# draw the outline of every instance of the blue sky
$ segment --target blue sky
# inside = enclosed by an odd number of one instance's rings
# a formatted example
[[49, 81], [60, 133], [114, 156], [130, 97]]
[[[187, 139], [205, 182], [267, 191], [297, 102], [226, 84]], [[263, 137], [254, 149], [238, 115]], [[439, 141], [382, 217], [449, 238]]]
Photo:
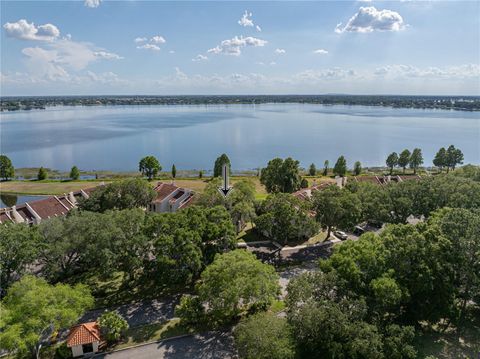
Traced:
[[170, 94], [312, 94], [335, 93], [370, 94], [415, 94], [480, 95], [480, 1], [420, 1], [226, 2], [202, 2], [110, 1], [88, 0], [84, 1], [1, 1], [1, 95]]

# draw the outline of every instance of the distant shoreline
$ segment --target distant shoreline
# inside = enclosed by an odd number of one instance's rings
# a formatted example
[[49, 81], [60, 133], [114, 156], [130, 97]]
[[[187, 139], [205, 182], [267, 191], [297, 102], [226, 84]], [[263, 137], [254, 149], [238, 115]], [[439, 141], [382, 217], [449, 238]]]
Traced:
[[109, 96], [5, 96], [0, 98], [0, 111], [43, 110], [48, 107], [63, 106], [122, 106], [159, 105], [220, 105], [285, 104], [290, 104], [294, 103], [303, 104], [334, 105], [361, 106], [373, 106], [395, 108], [430, 109], [465, 111], [480, 111], [480, 96], [418, 96], [396, 95], [251, 95], [205, 96], [201, 95], [189, 96]]

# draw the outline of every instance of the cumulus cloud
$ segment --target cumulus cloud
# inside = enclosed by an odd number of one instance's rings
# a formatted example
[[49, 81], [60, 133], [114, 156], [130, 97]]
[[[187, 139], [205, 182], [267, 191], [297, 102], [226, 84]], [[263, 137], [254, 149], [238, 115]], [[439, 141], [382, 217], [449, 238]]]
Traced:
[[147, 41], [148, 39], [145, 37], [138, 37], [134, 39], [134, 42], [138, 44], [138, 43], [142, 43]]
[[254, 25], [253, 20], [250, 18], [254, 15], [246, 10], [245, 11], [242, 17], [238, 22], [239, 25], [246, 27], [253, 27]]
[[16, 22], [12, 23], [7, 22], [3, 26], [6, 32], [7, 36], [23, 40], [42, 41], [52, 41], [59, 37], [60, 33], [59, 29], [54, 25], [49, 23], [42, 25], [36, 26], [33, 22], [28, 24], [28, 21], [24, 19], [21, 19]]
[[137, 46], [137, 49], [141, 49], [153, 51], [160, 51], [160, 47], [156, 45], [152, 44], [143, 44], [145, 45]]
[[442, 79], [457, 79], [480, 78], [480, 65], [476, 64], [466, 64], [458, 66], [436, 67], [431, 67], [421, 68], [409, 65], [398, 64], [396, 65], [389, 65], [376, 68], [373, 74], [378, 77], [393, 78], [408, 78], [412, 79], [417, 78]]
[[153, 36], [150, 40], [151, 43], [158, 44], [162, 44], [166, 42], [165, 38], [163, 36], [157, 35], [155, 36]]
[[252, 37], [235, 36], [235, 37], [231, 39], [223, 40], [220, 45], [217, 46], [208, 50], [208, 53], [229, 55], [238, 56], [241, 54], [241, 48], [248, 47], [261, 47], [265, 46], [268, 42], [264, 40], [258, 38]]
[[116, 59], [114, 60], [122, 59], [124, 58], [114, 53], [112, 53], [104, 51], [97, 51], [93, 53], [97, 58], [110, 60], [111, 59]]
[[97, 8], [100, 4], [102, 0], [85, 0], [84, 2], [84, 6], [91, 8]]
[[314, 50], [313, 53], [316, 54], [328, 54], [328, 51], [324, 49], [316, 49], [318, 50]]
[[397, 12], [385, 9], [383, 10], [377, 10], [373, 5], [368, 7], [360, 7], [359, 11], [349, 19], [345, 26], [342, 26], [342, 22], [336, 25], [335, 32], [339, 33], [348, 32], [354, 32], [367, 33], [375, 31], [399, 31], [405, 29], [405, 24], [401, 15]]
[[91, 44], [82, 42], [77, 42], [67, 39], [60, 39], [55, 41], [46, 43], [44, 47], [28, 47], [23, 49], [22, 53], [25, 57], [25, 63], [29, 72], [33, 77], [56, 81], [61, 79], [66, 80], [71, 79], [70, 70], [75, 72], [83, 70], [90, 64], [99, 60], [117, 60], [123, 58], [118, 55], [95, 47]]
[[208, 57], [201, 54], [199, 54], [194, 58], [192, 60], [193, 62], [197, 62], [204, 61], [208, 60]]
[[284, 49], [277, 48], [275, 51], [276, 54], [285, 54], [286, 52], [286, 50]]

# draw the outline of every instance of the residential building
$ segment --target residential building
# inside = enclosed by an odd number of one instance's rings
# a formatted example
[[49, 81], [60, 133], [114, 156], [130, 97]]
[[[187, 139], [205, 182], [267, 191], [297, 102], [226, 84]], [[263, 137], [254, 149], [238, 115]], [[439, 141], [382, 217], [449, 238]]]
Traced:
[[191, 203], [193, 199], [194, 193], [192, 190], [184, 188], [178, 187], [173, 183], [169, 184], [168, 183], [158, 182], [157, 186], [153, 189], [158, 193], [156, 197], [150, 204], [148, 209], [152, 212], [174, 212], [185, 207]]
[[77, 325], [71, 328], [66, 341], [67, 347], [71, 348], [73, 357], [86, 356], [93, 355], [99, 351], [99, 347], [101, 340], [101, 336], [100, 329], [97, 322], [90, 322]]

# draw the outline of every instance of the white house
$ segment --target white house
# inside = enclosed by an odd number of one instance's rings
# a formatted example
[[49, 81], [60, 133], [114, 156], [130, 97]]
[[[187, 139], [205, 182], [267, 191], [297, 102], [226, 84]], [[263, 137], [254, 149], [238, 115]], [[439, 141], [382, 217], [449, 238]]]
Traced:
[[194, 193], [192, 190], [178, 187], [172, 183], [170, 184], [159, 182], [154, 189], [157, 193], [156, 198], [150, 203], [149, 207], [149, 211], [154, 212], [174, 212], [180, 209], [185, 207], [192, 201]]
[[98, 352], [101, 340], [100, 329], [97, 322], [89, 322], [77, 325], [71, 328], [66, 342], [67, 343], [67, 347], [71, 348], [73, 357], [86, 356], [92, 355]]

